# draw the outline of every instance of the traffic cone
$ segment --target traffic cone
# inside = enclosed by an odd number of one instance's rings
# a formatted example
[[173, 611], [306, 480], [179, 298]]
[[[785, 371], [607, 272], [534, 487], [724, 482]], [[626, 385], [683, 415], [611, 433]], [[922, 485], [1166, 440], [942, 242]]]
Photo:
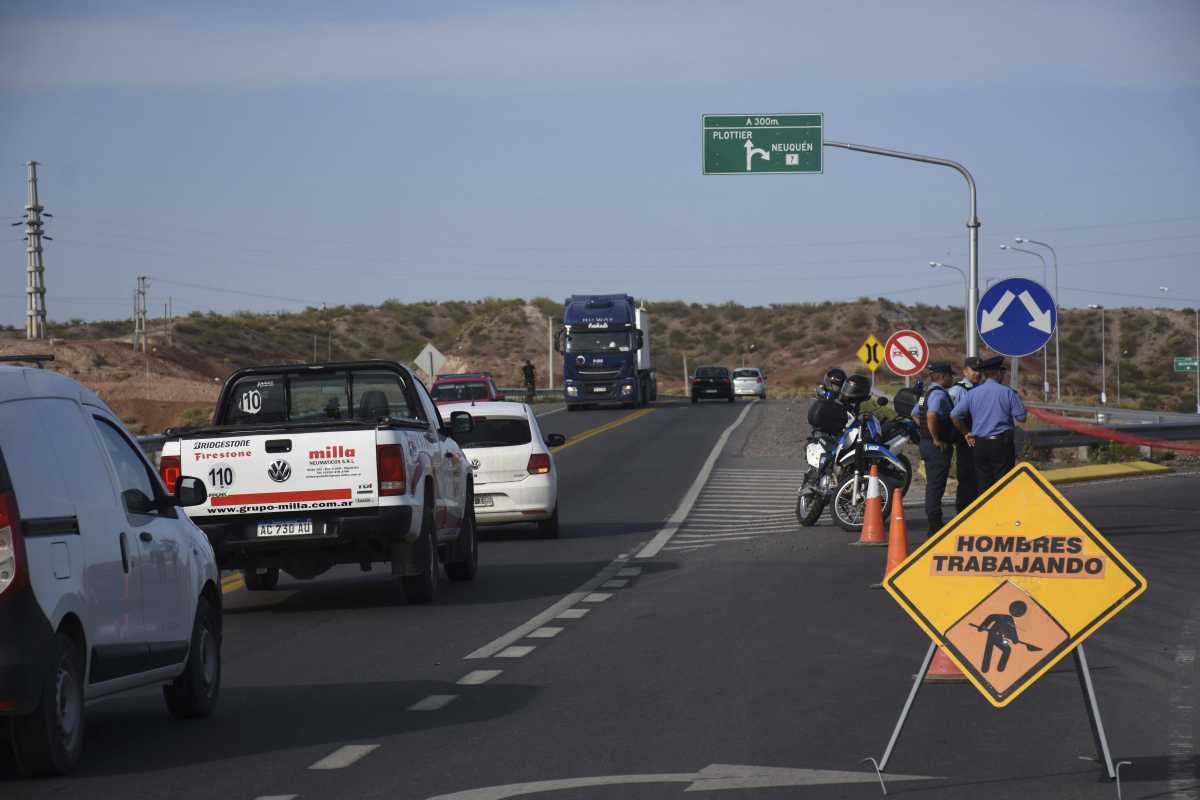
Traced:
[[[903, 510], [903, 494], [899, 487], [893, 489], [892, 500], [892, 510], [888, 532], [888, 547], [884, 575], [885, 580], [907, 557], [908, 551], [906, 528]], [[882, 588], [882, 583], [870, 585], [870, 588]]]
[[861, 546], [886, 546], [887, 542], [885, 537], [883, 521], [881, 483], [878, 474], [878, 465], [872, 465], [870, 469], [864, 515], [864, 522], [860, 537], [854, 544]]
[[967, 678], [952, 660], [947, 656], [942, 648], [938, 647], [935, 652], [929, 668], [924, 678], [924, 682], [965, 682]]

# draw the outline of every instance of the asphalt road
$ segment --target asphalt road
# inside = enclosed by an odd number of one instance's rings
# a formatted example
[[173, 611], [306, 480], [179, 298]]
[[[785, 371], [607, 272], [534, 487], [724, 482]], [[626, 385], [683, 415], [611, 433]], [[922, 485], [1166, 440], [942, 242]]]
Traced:
[[[548, 800], [681, 797], [688, 787], [750, 798], [880, 797], [879, 786], [857, 761], [881, 753], [928, 641], [886, 594], [866, 588], [882, 574], [882, 552], [847, 547], [852, 537], [827, 524], [803, 531], [787, 521], [798, 463], [792, 458], [758, 455], [753, 436], [773, 436], [771, 414], [803, 419], [788, 403], [755, 404], [730, 438], [688, 520], [653, 558], [638, 558], [684, 498], [719, 437], [746, 409], [746, 404], [665, 404], [647, 413], [613, 409], [544, 416], [543, 429], [572, 437], [558, 456], [562, 526], [560, 540], [536, 540], [532, 528], [492, 529], [485, 534], [478, 581], [448, 585], [434, 606], [405, 606], [387, 575], [342, 569], [310, 582], [283, 581], [276, 592], [227, 594], [224, 685], [219, 711], [209, 721], [173, 722], [156, 692], [142, 691], [89, 706], [87, 750], [77, 776], [31, 783], [0, 776], [0, 797], [299, 798], [427, 798], [508, 784], [598, 777], [591, 785], [541, 786]], [[1200, 634], [1199, 480], [1193, 474], [1069, 487], [1065, 493], [1149, 579], [1150, 591], [1088, 641], [1087, 649], [1114, 757], [1133, 762], [1122, 771], [1125, 798], [1198, 797], [1196, 648]], [[1078, 685], [1068, 659], [1004, 710], [993, 709], [966, 684], [923, 688], [889, 770], [896, 775], [933, 776], [933, 780], [888, 780], [892, 795], [926, 798], [1116, 798], [1097, 766], [1079, 758], [1095, 754]], [[458, 795], [458, 800], [525, 796], [493, 791]], [[910, 513], [910, 531], [921, 536], [920, 515]]]

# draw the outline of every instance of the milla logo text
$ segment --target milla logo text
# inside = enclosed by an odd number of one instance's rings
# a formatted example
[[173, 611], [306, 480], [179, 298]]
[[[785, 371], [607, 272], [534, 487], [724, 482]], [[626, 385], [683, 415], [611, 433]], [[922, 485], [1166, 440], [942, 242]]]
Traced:
[[285, 460], [277, 460], [271, 464], [268, 470], [268, 477], [272, 480], [279, 483], [287, 481], [290, 477], [292, 473], [290, 466]]

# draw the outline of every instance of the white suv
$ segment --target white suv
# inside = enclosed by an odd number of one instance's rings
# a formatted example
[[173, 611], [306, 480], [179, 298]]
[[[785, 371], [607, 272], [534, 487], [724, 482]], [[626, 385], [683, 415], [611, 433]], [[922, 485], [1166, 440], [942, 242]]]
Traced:
[[765, 401], [767, 394], [767, 387], [765, 375], [759, 368], [738, 368], [733, 370], [733, 380], [735, 396], [757, 396]]
[[64, 774], [76, 763], [83, 748], [84, 702], [131, 688], [162, 683], [167, 707], [175, 717], [204, 717], [214, 710], [220, 686], [221, 601], [219, 574], [207, 537], [178, 508], [205, 500], [206, 486], [194, 478], [181, 479], [175, 495], [169, 495], [131, 435], [105, 404], [87, 388], [55, 371], [0, 365], [0, 718], [8, 717], [15, 762], [26, 775]]

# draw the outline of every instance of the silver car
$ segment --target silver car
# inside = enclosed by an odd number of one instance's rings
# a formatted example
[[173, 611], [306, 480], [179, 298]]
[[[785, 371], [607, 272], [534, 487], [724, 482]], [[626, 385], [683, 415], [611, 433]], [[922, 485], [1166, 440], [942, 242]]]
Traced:
[[738, 368], [733, 371], [734, 396], [755, 396], [765, 400], [767, 396], [767, 385], [764, 373], [759, 368]]

